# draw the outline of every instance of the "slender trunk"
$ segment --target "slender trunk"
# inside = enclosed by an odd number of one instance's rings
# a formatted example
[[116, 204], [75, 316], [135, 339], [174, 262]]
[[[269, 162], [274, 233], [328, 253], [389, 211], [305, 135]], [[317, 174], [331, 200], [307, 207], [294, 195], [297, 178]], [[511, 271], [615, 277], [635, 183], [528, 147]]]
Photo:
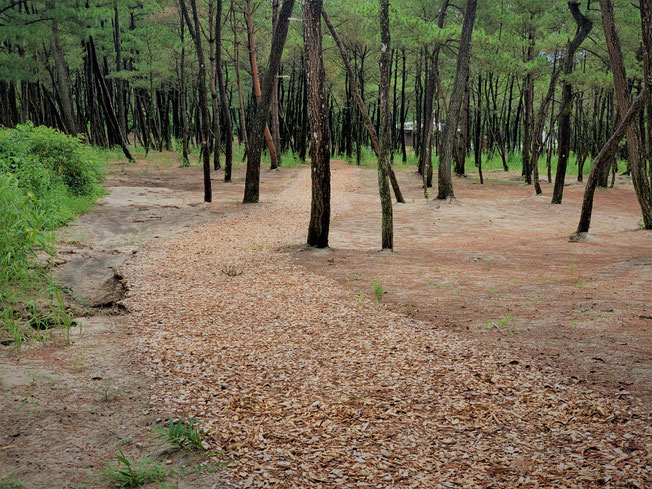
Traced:
[[[252, 73], [252, 78], [254, 91], [256, 98], [256, 102], [260, 105], [261, 89], [256, 50], [256, 43], [253, 22], [253, 15], [251, 3], [251, 0], [247, 0], [246, 4], [247, 8], [245, 18], [246, 18], [248, 35], [250, 48], [250, 61]], [[276, 150], [271, 133], [266, 122], [264, 130], [264, 135], [270, 155], [270, 168], [274, 169], [278, 168], [278, 164]], [[274, 82], [276, 78], [276, 73], [274, 73]]]
[[388, 179], [389, 173], [389, 156], [391, 141], [389, 97], [391, 70], [390, 48], [391, 44], [391, 38], [389, 22], [389, 0], [380, 0], [380, 9], [379, 16], [381, 35], [380, 78], [380, 97], [379, 106], [380, 118], [380, 133], [381, 137], [378, 161], [378, 182], [382, 213], [382, 249], [393, 250], [393, 212]]
[[259, 199], [260, 162], [267, 118], [268, 117], [275, 77], [278, 72], [287, 35], [290, 16], [294, 5], [294, 0], [286, 0], [283, 5], [279, 14], [278, 24], [273, 36], [267, 70], [263, 82], [260, 99], [257, 104], [253, 124], [249, 151], [247, 159], [247, 167], [245, 183], [244, 203], [256, 203]]
[[471, 38], [478, 0], [467, 0], [457, 61], [456, 72], [446, 119], [442, 144], [439, 159], [438, 184], [438, 192], [437, 199], [442, 200], [454, 197], [451, 175], [451, 158], [459, 117], [460, 110], [464, 93], [464, 88], [469, 72], [469, 64], [471, 45]]
[[[600, 0], [603, 26], [607, 43], [614, 82], [614, 87], [621, 120], [629, 109], [631, 97], [624, 64], [620, 40], [614, 20], [613, 0]], [[645, 228], [652, 228], [652, 191], [650, 179], [645, 170], [645, 162], [641, 145], [641, 136], [637, 124], [630, 124], [627, 130], [627, 143], [629, 167], [643, 217]], [[647, 18], [651, 21], [649, 9], [652, 2], [641, 2], [641, 11], [642, 19], [646, 17], [645, 3], [648, 4]], [[649, 33], [652, 28], [644, 22], [642, 26], [645, 40], [645, 30]], [[652, 48], [652, 46], [646, 44], [647, 49]], [[647, 41], [652, 41], [652, 37]]]
[[223, 0], [217, 0], [215, 23], [215, 46], [216, 50], [215, 57], [215, 64], [218, 89], [220, 98], [221, 118], [224, 130], [225, 150], [225, 169], [224, 182], [231, 182], [232, 164], [232, 156], [233, 130], [231, 116], [229, 108], [229, 101], [227, 96], [222, 65], [222, 22]]
[[[566, 170], [570, 147], [571, 125], [570, 121], [572, 105], [572, 86], [569, 81], [565, 81], [563, 85], [559, 127], [559, 155], [552, 201], [553, 204], [561, 204], [562, 201]], [[572, 41], [568, 45], [565, 62], [564, 71], [565, 75], [570, 75], [573, 70], [575, 53], [577, 49], [588, 35], [592, 27], [592, 22], [579, 11], [579, 3], [575, 2], [568, 3], [571, 12], [578, 26], [576, 34]]]
[[[531, 71], [528, 71], [524, 81], [524, 106], [523, 131], [522, 154], [522, 175], [525, 179], [528, 185], [532, 183], [531, 176], [532, 169], [530, 158], [530, 149], [532, 145], [532, 137], [531, 133], [532, 125], [532, 120], [534, 108], [534, 77]], [[530, 41], [528, 46], [526, 62], [531, 62], [534, 56], [535, 40], [535, 29], [533, 27], [528, 35]], [[532, 15], [530, 21], [532, 22]]]
[[312, 133], [311, 142], [312, 195], [311, 206], [311, 213], [308, 231], [307, 245], [322, 248], [328, 247], [328, 240], [330, 217], [330, 164], [329, 141], [329, 124], [325, 85], [325, 72], [323, 64], [322, 49], [321, 15], [323, 0], [304, 0], [303, 10], [304, 20], [304, 39], [306, 56], [310, 117]]
[[[78, 129], [74, 114], [71, 89], [71, 83], [67, 65], [65, 61], [64, 53], [59, 38], [58, 24], [56, 20], [52, 20], [51, 27], [52, 31], [50, 41], [51, 48], [54, 59], [54, 66], [57, 76], [58, 82], [56, 88], [58, 92], [61, 108], [61, 114], [66, 130], [69, 134], [78, 134]], [[48, 10], [54, 10], [54, 0], [48, 0], [46, 6]]]
[[[366, 127], [374, 150], [378, 157], [381, 153], [381, 146], [376, 132], [372, 122], [364, 105], [362, 97], [358, 91], [350, 62], [345, 50], [344, 45], [329, 18], [326, 12], [322, 8], [322, 15], [327, 26], [338, 48], [347, 72], [351, 90], [358, 107], [361, 117], [364, 121]], [[401, 203], [405, 202], [390, 164], [388, 171], [397, 203]]]
[[620, 141], [626, 133], [628, 128], [634, 121], [638, 112], [642, 109], [649, 94], [646, 87], [639, 95], [632, 105], [631, 104], [626, 115], [624, 116], [607, 142], [602, 148], [594, 162], [590, 173], [588, 177], [584, 194], [580, 219], [576, 233], [583, 233], [589, 231], [591, 220], [593, 204], [593, 198], [600, 174], [605, 168], [609, 169], [609, 165], [617, 150]]
[[[233, 25], [234, 44], [235, 58], [235, 65], [236, 81], [238, 94], [239, 108], [240, 122], [242, 137], [240, 143], [244, 144], [243, 161], [248, 152], [248, 142], [247, 131], [244, 102], [240, 72], [239, 49], [239, 44], [237, 34], [237, 28], [235, 10], [233, 8], [233, 19], [232, 17]], [[232, 8], [233, 6], [233, 0], [232, 1]]]
[[202, 141], [203, 176], [204, 178], [204, 202], [212, 202], [212, 192], [210, 176], [210, 164], [209, 143], [210, 131], [208, 101], [206, 90], [206, 69], [201, 39], [201, 26], [197, 11], [196, 0], [190, 0], [193, 17], [193, 21], [191, 21], [185, 1], [186, 0], [179, 0], [180, 6], [189, 31], [194, 41], [199, 65], [198, 79], [199, 87], [198, 86], [201, 115]]

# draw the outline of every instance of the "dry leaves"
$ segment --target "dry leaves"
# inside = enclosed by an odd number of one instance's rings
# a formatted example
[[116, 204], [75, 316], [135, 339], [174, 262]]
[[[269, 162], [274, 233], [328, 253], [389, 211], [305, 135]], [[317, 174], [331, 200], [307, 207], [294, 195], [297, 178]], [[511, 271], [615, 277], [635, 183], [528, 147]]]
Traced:
[[[359, 299], [325, 278], [296, 268], [277, 248], [303, 242], [309, 214], [310, 173], [304, 169], [292, 185], [271, 202], [249, 207], [171, 241], [151, 245], [128, 272], [133, 326], [139, 333], [141, 353], [156, 386], [154, 400], [180, 415], [200, 417], [211, 430], [211, 444], [238, 462], [226, 475], [241, 487], [600, 487], [648, 487], [652, 484], [650, 450], [652, 430], [650, 422], [614, 398], [609, 400], [566, 381], [556, 372], [518, 362], [507, 352], [483, 351], [481, 345], [392, 312], [368, 299], [362, 310]], [[333, 173], [334, 214], [348, 205], [345, 192], [353, 192], [360, 172], [348, 166]], [[235, 276], [221, 272], [227, 267], [242, 272]]]

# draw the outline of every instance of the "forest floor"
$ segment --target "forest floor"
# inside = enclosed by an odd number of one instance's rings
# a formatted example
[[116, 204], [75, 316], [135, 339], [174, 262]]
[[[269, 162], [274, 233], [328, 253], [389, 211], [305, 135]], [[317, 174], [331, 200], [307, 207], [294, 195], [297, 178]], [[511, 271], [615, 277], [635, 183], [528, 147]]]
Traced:
[[535, 197], [514, 173], [489, 172], [484, 187], [472, 176], [454, 180], [457, 199], [450, 203], [426, 201], [414, 172], [398, 173], [407, 204], [395, 204], [395, 253], [379, 252], [380, 215], [375, 172], [333, 162], [333, 212], [330, 250], [309, 249], [304, 246], [310, 199], [309, 168], [262, 172], [261, 205], [241, 206], [243, 171], [237, 171], [232, 185], [214, 178], [214, 204], [202, 204], [200, 169], [142, 161], [135, 165], [116, 165], [107, 183], [112, 192], [97, 208], [61, 233], [56, 275], [94, 310], [68, 347], [52, 344], [1, 355], [0, 479], [8, 473], [27, 488], [103, 486], [97, 474], [121, 448], [128, 457], [170, 458], [170, 468], [197, 467], [191, 455], [166, 451], [153, 440], [153, 429], [173, 416], [198, 417], [206, 421], [211, 449], [224, 451], [216, 458], [234, 461], [226, 470], [173, 477], [175, 487], [602, 487], [648, 487], [652, 482], [652, 305], [652, 235], [637, 229], [638, 207], [628, 179], [620, 177], [615, 189], [598, 190], [591, 235], [579, 244], [567, 241], [576, 224], [583, 186], [567, 185], [563, 206], [549, 205], [550, 185], [544, 184], [545, 197]]

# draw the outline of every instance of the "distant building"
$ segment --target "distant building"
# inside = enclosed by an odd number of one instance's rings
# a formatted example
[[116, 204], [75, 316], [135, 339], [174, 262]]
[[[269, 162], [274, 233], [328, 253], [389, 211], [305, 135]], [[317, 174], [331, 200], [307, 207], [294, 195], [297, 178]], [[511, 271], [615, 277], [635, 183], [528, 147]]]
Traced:
[[[415, 133], [417, 129], [417, 121], [408, 121], [404, 123], [405, 145], [408, 146], [414, 146], [414, 141]], [[433, 121], [433, 132], [439, 132], [443, 131], [444, 125], [443, 123], [438, 123], [437, 121]], [[398, 125], [396, 129], [400, 129], [400, 125]]]

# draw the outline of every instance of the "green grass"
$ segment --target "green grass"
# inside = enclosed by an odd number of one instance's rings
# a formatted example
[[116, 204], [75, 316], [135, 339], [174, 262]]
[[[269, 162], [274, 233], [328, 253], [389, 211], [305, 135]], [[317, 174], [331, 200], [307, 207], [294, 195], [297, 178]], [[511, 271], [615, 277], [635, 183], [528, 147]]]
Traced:
[[374, 281], [372, 282], [373, 292], [375, 297], [377, 301], [377, 302], [381, 302], [386, 291], [385, 290], [383, 285], [381, 281]]
[[90, 147], [78, 139], [46, 127], [35, 127], [29, 123], [12, 129], [0, 129], [0, 342], [20, 348], [24, 342], [32, 340], [43, 341], [54, 337], [53, 329], [60, 329], [68, 342], [73, 324], [72, 316], [64, 301], [62, 289], [54, 282], [44, 263], [54, 252], [54, 229], [75, 219], [77, 215], [90, 209], [98, 197], [107, 193], [100, 185], [104, 172], [104, 166], [111, 152]]
[[[488, 152], [484, 150], [482, 160], [482, 171], [503, 171], [503, 163], [498, 151]], [[400, 150], [394, 154], [393, 168], [398, 171], [412, 169], [418, 165], [418, 159], [411, 147], [407, 153], [407, 161], [403, 163]], [[367, 168], [376, 168], [378, 163], [374, 151], [369, 147], [362, 147], [361, 152], [360, 166]], [[507, 155], [507, 161], [510, 172], [522, 172], [522, 154], [519, 150]], [[567, 166], [567, 175], [578, 175], [577, 156], [571, 152]], [[467, 172], [477, 172], [474, 155], [472, 151], [465, 159], [465, 168]], [[546, 156], [542, 155], [539, 159], [539, 171], [541, 180], [545, 180], [547, 176], [547, 165]], [[351, 157], [341, 154], [336, 157], [352, 165], [358, 165], [355, 149]], [[553, 155], [551, 159], [551, 172], [554, 179], [557, 166], [558, 156]], [[583, 174], [588, 175], [591, 169], [592, 160], [588, 157], [583, 168]], [[626, 161], [618, 160], [618, 173], [625, 172], [627, 168]], [[433, 165], [436, 169], [438, 163], [438, 156], [433, 153]]]
[[22, 483], [14, 479], [12, 475], [11, 475], [4, 477], [0, 478], [0, 489], [14, 489], [24, 487]]
[[203, 450], [202, 437], [202, 423], [194, 418], [187, 421], [181, 420], [170, 420], [168, 427], [166, 429], [160, 428], [156, 428], [157, 437], [160, 441], [182, 449], [191, 450]]
[[508, 315], [502, 315], [500, 320], [494, 321], [485, 321], [483, 324], [484, 327], [488, 329], [495, 329], [502, 332], [506, 332], [512, 335], [515, 333], [515, 329], [512, 325], [513, 321], [514, 321], [512, 317]]
[[136, 461], [128, 459], [121, 450], [116, 457], [118, 464], [109, 466], [100, 473], [106, 482], [114, 487], [129, 488], [133, 488], [154, 482], [163, 482], [167, 476], [169, 471], [164, 462], [159, 463], [147, 458]]

